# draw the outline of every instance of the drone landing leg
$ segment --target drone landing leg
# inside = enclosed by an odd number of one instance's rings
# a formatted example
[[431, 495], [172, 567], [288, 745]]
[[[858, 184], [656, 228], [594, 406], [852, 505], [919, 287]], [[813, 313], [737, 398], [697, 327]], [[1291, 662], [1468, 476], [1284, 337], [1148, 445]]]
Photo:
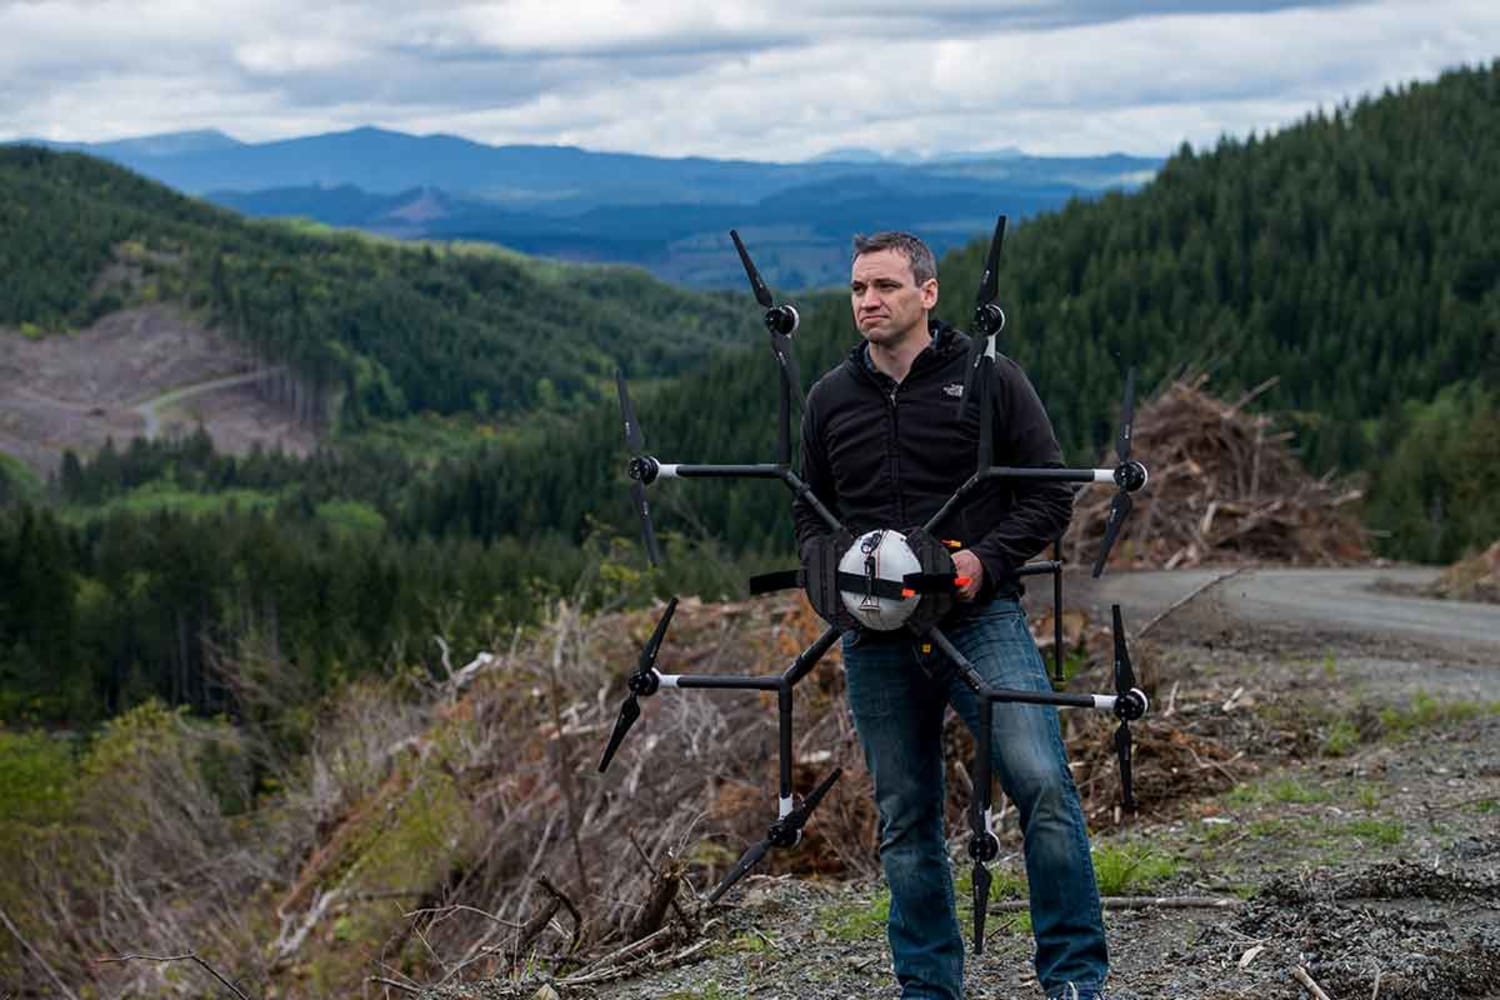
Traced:
[[988, 903], [992, 879], [988, 866], [999, 854], [1000, 845], [993, 828], [994, 820], [991, 799], [991, 754], [990, 737], [993, 719], [993, 701], [981, 695], [979, 699], [979, 732], [975, 737], [975, 753], [973, 763], [974, 785], [970, 810], [971, 837], [968, 850], [973, 863], [972, 882], [973, 904], [973, 950], [976, 955], [982, 954]]
[[[839, 638], [842, 631], [830, 626], [817, 640], [801, 653], [780, 677], [760, 679], [756, 688], [776, 691], [778, 700], [779, 782], [778, 818], [769, 826], [766, 837], [749, 848], [708, 897], [709, 904], [716, 902], [741, 879], [773, 848], [793, 848], [801, 841], [803, 828], [818, 804], [841, 775], [841, 769], [834, 769], [799, 805], [795, 804], [792, 769], [793, 765], [793, 689], [796, 683], [806, 676]], [[695, 683], [703, 678], [690, 678]]]

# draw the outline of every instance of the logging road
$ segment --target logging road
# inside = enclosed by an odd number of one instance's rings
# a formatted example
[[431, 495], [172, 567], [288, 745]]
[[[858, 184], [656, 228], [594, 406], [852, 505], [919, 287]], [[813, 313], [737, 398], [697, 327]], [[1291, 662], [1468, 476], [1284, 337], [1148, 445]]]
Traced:
[[1372, 638], [1387, 636], [1411, 641], [1461, 645], [1500, 657], [1500, 605], [1438, 599], [1414, 596], [1418, 589], [1436, 580], [1439, 570], [1424, 567], [1388, 566], [1327, 569], [1291, 568], [1249, 568], [1233, 574], [1223, 567], [1172, 571], [1111, 572], [1099, 581], [1070, 582], [1072, 601], [1102, 608], [1117, 602], [1125, 608], [1134, 631], [1187, 597], [1184, 609], [1211, 602], [1218, 613], [1245, 625], [1264, 625], [1316, 631], [1357, 633]]

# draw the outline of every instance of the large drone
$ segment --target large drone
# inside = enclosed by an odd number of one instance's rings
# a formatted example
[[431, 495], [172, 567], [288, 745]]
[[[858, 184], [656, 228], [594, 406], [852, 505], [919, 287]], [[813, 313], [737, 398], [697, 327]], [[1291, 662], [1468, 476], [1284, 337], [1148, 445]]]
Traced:
[[[779, 430], [776, 463], [731, 465], [665, 463], [645, 452], [645, 440], [622, 374], [617, 374], [617, 390], [630, 461], [631, 494], [648, 559], [656, 566], [660, 556], [645, 489], [661, 478], [779, 479], [825, 523], [830, 530], [803, 570], [763, 575], [751, 580], [751, 593], [803, 587], [828, 628], [781, 673], [762, 676], [672, 674], [660, 672], [655, 664], [678, 602], [674, 597], [667, 605], [628, 680], [628, 693], [598, 767], [604, 772], [641, 714], [639, 700], [663, 689], [703, 689], [775, 692], [779, 706], [779, 810], [764, 839], [749, 847], [706, 899], [715, 903], [774, 848], [795, 848], [814, 810], [842, 773], [836, 768], [798, 803], [793, 790], [793, 688], [849, 628], [903, 629], [917, 638], [927, 672], [936, 680], [956, 676], [978, 696], [980, 735], [975, 737], [969, 851], [973, 864], [974, 952], [981, 953], [992, 877], [987, 866], [1000, 855], [991, 798], [990, 734], [995, 702], [1015, 702], [1096, 709], [1120, 720], [1113, 739], [1121, 770], [1123, 806], [1135, 810], [1131, 773], [1131, 722], [1143, 717], [1149, 706], [1132, 669], [1119, 605], [1113, 606], [1114, 694], [1042, 692], [991, 687], [938, 626], [965, 580], [956, 574], [950, 551], [958, 544], [941, 540], [941, 525], [968, 495], [995, 479], [1113, 484], [1117, 487], [1092, 575], [1099, 576], [1132, 505], [1131, 496], [1147, 483], [1147, 469], [1130, 456], [1134, 403], [1134, 373], [1127, 376], [1114, 469], [993, 466], [993, 416], [990, 395], [1005, 313], [998, 304], [998, 269], [1006, 218], [997, 221], [977, 296], [965, 400], [974, 388], [980, 404], [979, 455], [975, 471], [924, 525], [904, 533], [888, 528], [854, 537], [791, 468], [791, 418], [794, 399], [800, 399], [800, 382], [791, 342], [800, 318], [792, 305], [777, 305], [736, 231], [730, 233], [765, 321], [779, 373]], [[1061, 559], [1055, 549], [1053, 559], [1023, 566], [1020, 576], [1052, 575], [1057, 629], [1061, 619]], [[1054, 677], [1062, 680], [1061, 635], [1056, 635]]]

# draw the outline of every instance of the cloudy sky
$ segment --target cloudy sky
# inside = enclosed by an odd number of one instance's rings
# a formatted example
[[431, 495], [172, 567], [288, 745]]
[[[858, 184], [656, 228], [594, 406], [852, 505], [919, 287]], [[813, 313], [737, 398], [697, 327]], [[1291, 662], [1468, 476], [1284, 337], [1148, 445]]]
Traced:
[[1032, 153], [1169, 152], [1185, 140], [1202, 147], [1220, 136], [1285, 126], [1317, 107], [1500, 56], [1500, 3], [1493, 0], [1371, 0], [1367, 2], [1192, 0], [1137, 4], [1122, 0], [709, 0], [527, 0], [307, 2], [303, 0], [0, 0], [0, 137], [89, 141], [212, 126], [250, 142], [372, 124], [417, 133], [448, 132], [491, 143], [557, 143], [653, 154], [796, 160], [841, 147], [932, 153], [1020, 147]]

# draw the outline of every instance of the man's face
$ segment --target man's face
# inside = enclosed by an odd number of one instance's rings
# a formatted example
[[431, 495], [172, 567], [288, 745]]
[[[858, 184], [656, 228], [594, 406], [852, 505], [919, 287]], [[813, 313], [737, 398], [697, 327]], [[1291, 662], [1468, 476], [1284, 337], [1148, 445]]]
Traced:
[[937, 303], [938, 283], [933, 278], [918, 286], [907, 257], [898, 250], [890, 249], [860, 255], [853, 263], [851, 281], [852, 308], [856, 324], [862, 336], [873, 345], [894, 348], [912, 336], [925, 333], [927, 313]]

